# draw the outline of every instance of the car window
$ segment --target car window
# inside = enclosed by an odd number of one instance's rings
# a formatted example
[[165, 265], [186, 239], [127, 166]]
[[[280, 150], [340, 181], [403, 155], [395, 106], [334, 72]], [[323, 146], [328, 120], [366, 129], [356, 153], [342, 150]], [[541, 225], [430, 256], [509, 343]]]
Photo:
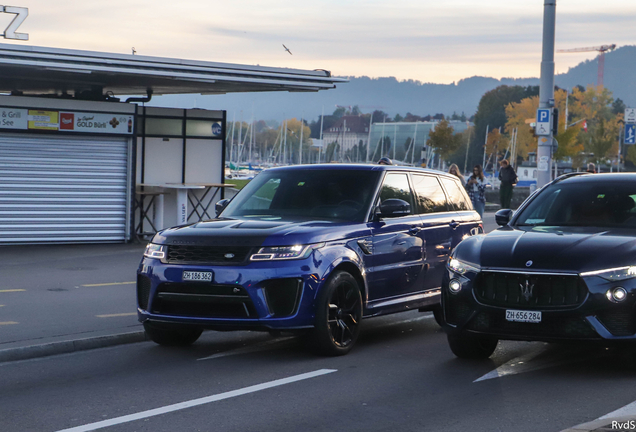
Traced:
[[407, 173], [390, 173], [386, 175], [380, 194], [380, 201], [383, 202], [388, 199], [400, 199], [409, 203], [413, 213], [414, 201], [413, 196], [409, 185]]
[[446, 197], [440, 184], [437, 178], [433, 176], [419, 175], [416, 174], [412, 175], [413, 187], [418, 205], [419, 213], [422, 214], [448, 211], [448, 206], [446, 201]]
[[237, 217], [271, 219], [338, 219], [350, 221], [361, 221], [366, 217], [377, 186], [379, 173], [370, 171], [357, 170], [297, 169], [263, 171], [243, 189], [222, 213], [222, 217]]
[[463, 210], [471, 210], [473, 206], [469, 202], [462, 187], [459, 185], [458, 181], [453, 180], [442, 177], [441, 180], [449, 196], [450, 203], [451, 205], [451, 209], [460, 211]]
[[628, 182], [621, 183], [615, 182], [602, 183], [598, 182], [577, 182], [573, 183], [557, 183], [540, 192], [538, 196], [521, 212], [516, 220], [514, 225], [521, 226], [528, 225], [598, 227], [615, 227], [636, 228], [636, 185]]

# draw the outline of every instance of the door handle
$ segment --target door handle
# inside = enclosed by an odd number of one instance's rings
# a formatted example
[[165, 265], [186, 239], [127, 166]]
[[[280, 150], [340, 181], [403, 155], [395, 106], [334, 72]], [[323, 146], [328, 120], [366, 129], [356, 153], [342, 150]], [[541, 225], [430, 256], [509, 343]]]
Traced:
[[449, 226], [454, 230], [460, 226], [460, 223], [455, 221], [453, 221], [449, 223]]
[[416, 226], [414, 226], [410, 228], [408, 232], [410, 233], [408, 234], [414, 235], [418, 234], [420, 232], [420, 228]]

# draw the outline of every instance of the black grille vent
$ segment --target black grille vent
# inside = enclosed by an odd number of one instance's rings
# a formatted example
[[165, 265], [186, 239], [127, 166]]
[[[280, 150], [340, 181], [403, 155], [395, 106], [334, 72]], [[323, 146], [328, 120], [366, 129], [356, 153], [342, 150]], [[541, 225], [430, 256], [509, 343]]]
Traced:
[[606, 309], [598, 314], [597, 317], [601, 323], [605, 326], [612, 335], [617, 336], [628, 336], [636, 333], [636, 325], [634, 317], [634, 309], [630, 307], [624, 307], [618, 308]]
[[559, 275], [527, 274], [488, 272], [481, 272], [477, 278], [474, 291], [478, 300], [484, 304], [501, 307], [510, 307], [530, 309], [570, 308], [582, 304], [587, 295], [588, 291], [582, 279], [574, 275]]
[[453, 295], [447, 294], [445, 309], [445, 318], [448, 323], [456, 325], [460, 324], [462, 322], [468, 318], [472, 311], [471, 305], [464, 301], [460, 301], [456, 299]]
[[513, 336], [540, 337], [577, 338], [597, 338], [599, 337], [589, 324], [583, 318], [573, 318], [553, 317], [543, 314], [541, 323], [530, 323], [512, 322], [505, 320], [505, 312], [493, 313], [481, 312], [469, 322], [466, 328], [471, 330], [496, 332]]
[[151, 280], [147, 276], [141, 275], [137, 275], [137, 298], [139, 307], [144, 310], [147, 310], [150, 293], [151, 287]]
[[221, 265], [240, 264], [246, 262], [252, 248], [243, 246], [203, 246], [181, 245], [169, 245], [168, 250], [167, 263], [192, 264], [212, 264]]
[[302, 279], [277, 279], [267, 281], [264, 285], [265, 295], [270, 313], [273, 316], [280, 317], [292, 315], [297, 309], [300, 298]]

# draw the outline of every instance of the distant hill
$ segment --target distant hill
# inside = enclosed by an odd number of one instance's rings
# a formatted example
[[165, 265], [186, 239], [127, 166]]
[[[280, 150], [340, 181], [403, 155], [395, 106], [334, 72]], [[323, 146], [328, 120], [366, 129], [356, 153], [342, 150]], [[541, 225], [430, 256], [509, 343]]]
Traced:
[[[359, 105], [362, 112], [369, 112], [375, 109], [383, 110], [392, 116], [398, 113], [404, 116], [408, 112], [421, 116], [438, 113], [449, 115], [455, 112], [469, 116], [475, 113], [481, 96], [486, 92], [500, 85], [539, 85], [539, 78], [508, 78], [498, 79], [473, 76], [452, 84], [423, 83], [411, 80], [399, 81], [392, 77], [385, 78], [349, 77], [350, 82], [338, 85], [336, 89], [312, 93], [295, 93], [281, 92], [216, 95], [184, 95], [155, 97], [149, 105], [186, 108], [226, 109], [230, 121], [234, 115], [236, 119], [249, 120], [253, 112], [256, 119], [277, 120], [293, 117], [303, 117], [310, 120], [317, 119], [323, 108], [326, 115], [334, 111], [336, 105], [347, 106]], [[615, 98], [620, 98], [629, 106], [636, 107], [636, 83], [633, 78], [636, 70], [636, 46], [625, 46], [606, 54], [604, 85], [613, 92]], [[596, 83], [597, 71], [597, 60], [593, 59], [582, 63], [555, 77], [556, 85], [565, 88]]]

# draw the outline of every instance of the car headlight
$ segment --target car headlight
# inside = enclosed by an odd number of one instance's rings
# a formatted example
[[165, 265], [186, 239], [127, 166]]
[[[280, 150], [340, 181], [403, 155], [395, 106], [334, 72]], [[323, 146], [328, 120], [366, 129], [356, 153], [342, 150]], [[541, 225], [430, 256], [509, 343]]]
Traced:
[[144, 253], [144, 257], [153, 258], [163, 260], [166, 256], [167, 248], [165, 245], [161, 245], [149, 243], [146, 248]]
[[313, 250], [324, 246], [324, 242], [319, 244], [307, 245], [281, 246], [267, 247], [260, 248], [256, 254], [251, 255], [250, 260], [255, 261], [280, 260], [300, 259], [307, 258]]
[[478, 273], [480, 270], [480, 268], [474, 265], [465, 263], [465, 262], [452, 258], [448, 264], [448, 268], [452, 271], [459, 274], [464, 274], [468, 272], [473, 272]]
[[603, 278], [609, 281], [620, 281], [636, 277], [636, 266], [626, 266], [623, 267], [586, 272], [580, 274], [581, 277], [592, 276], [598, 276]]

